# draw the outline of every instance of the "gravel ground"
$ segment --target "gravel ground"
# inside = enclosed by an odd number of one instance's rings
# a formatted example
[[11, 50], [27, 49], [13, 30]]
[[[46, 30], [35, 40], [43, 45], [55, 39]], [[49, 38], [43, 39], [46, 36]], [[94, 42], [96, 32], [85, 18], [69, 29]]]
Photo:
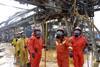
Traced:
[[[3, 50], [3, 52], [2, 51], [0, 51], [0, 67], [19, 67], [19, 65], [14, 65], [15, 60], [14, 60], [14, 48], [9, 43], [2, 43], [0, 44], [0, 49]], [[56, 53], [55, 50], [50, 50], [45, 53], [47, 54], [47, 62], [46, 65], [47, 67], [58, 67], [56, 62], [57, 60], [56, 60]], [[92, 65], [91, 62], [95, 63], [92, 61], [92, 56], [91, 56], [91, 53], [89, 54], [89, 61], [86, 60], [87, 56], [85, 55], [85, 64], [84, 64], [84, 67], [88, 67], [88, 64], [87, 63], [89, 63], [89, 67], [92, 67]], [[43, 55], [41, 60], [40, 67], [44, 67], [44, 50], [43, 50]], [[73, 62], [72, 59], [70, 59], [70, 67], [75, 67], [73, 66]], [[100, 64], [97, 66], [96, 67], [100, 67]], [[95, 66], [94, 67], [95, 67]]]

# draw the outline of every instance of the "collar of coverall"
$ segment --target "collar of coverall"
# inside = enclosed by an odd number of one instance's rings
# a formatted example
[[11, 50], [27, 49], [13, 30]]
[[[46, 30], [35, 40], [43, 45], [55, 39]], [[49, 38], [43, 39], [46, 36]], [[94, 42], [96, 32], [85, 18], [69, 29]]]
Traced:
[[[58, 38], [56, 41], [56, 45], [61, 45], [65, 44], [66, 42], [66, 37], [64, 37], [62, 42], [62, 44]], [[59, 44], [59, 43], [60, 43], [61, 44]]]
[[81, 38], [83, 35], [81, 34], [80, 36], [76, 37], [74, 36], [75, 39]]

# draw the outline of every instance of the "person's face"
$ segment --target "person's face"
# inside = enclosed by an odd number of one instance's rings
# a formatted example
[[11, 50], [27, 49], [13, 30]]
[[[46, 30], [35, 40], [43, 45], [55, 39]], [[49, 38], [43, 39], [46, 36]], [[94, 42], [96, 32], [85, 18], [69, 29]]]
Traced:
[[40, 38], [42, 34], [40, 30], [36, 30], [38, 31], [35, 31], [35, 34], [37, 38]]
[[62, 39], [64, 35], [65, 34], [61, 31], [57, 31], [56, 36], [57, 39]]
[[74, 36], [77, 37], [81, 35], [81, 31], [77, 30], [74, 31]]

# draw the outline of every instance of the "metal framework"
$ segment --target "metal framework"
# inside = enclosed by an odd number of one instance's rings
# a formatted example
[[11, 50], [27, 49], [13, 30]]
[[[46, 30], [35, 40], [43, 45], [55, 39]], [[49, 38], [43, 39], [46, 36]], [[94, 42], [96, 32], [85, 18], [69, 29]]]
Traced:
[[[89, 38], [89, 42], [93, 44], [92, 46], [93, 48], [93, 53], [94, 55], [96, 45], [95, 47], [96, 42], [95, 37], [95, 32], [100, 34], [100, 32], [94, 24], [93, 18], [94, 16], [94, 11], [98, 11], [100, 10], [99, 6], [100, 8], [100, 0], [15, 0], [18, 1], [23, 4], [25, 3], [35, 5], [36, 7], [30, 10], [23, 12], [25, 13], [18, 14], [12, 17], [6, 21], [0, 24], [0, 25], [5, 23], [5, 26], [0, 29], [0, 31], [10, 30], [10, 29], [14, 28], [14, 29], [18, 27], [19, 26], [23, 26], [24, 28], [24, 24], [28, 23], [28, 25], [30, 25], [34, 23], [34, 24], [38, 24], [39, 23], [43, 25], [47, 24], [50, 24], [46, 22], [53, 20], [57, 19], [56, 20], [58, 21], [53, 24], [55, 24], [60, 22], [61, 24], [64, 23], [66, 27], [67, 31], [69, 35], [70, 36], [71, 36], [71, 32], [72, 32], [74, 27], [79, 26], [84, 29], [83, 30], [83, 31], [88, 38]], [[32, 11], [36, 12], [34, 14], [27, 17], [8, 25], [6, 24], [8, 23], [12, 20], [16, 18], [25, 16], [25, 14], [27, 14]], [[48, 32], [47, 26], [48, 25], [46, 25], [44, 29], [46, 28], [46, 31], [44, 30], [46, 33], [43, 34], [46, 34], [45, 38], [46, 36], [47, 38], [47, 30]], [[32, 22], [31, 24], [28, 22]]]

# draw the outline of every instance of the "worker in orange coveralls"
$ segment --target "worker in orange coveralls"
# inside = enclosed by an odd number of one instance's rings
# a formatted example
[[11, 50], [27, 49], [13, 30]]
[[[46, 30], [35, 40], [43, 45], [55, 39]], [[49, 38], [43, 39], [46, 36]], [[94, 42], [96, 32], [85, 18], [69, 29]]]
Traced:
[[41, 30], [39, 29], [34, 29], [34, 32], [33, 32], [31, 37], [28, 43], [29, 43], [28, 46], [28, 48], [30, 56], [30, 61], [31, 67], [39, 67], [40, 62], [42, 53], [42, 48], [44, 47], [43, 44], [43, 40], [41, 36]]
[[64, 30], [62, 29], [58, 29], [56, 35], [56, 47], [57, 55], [57, 59], [58, 67], [69, 67], [69, 57], [68, 52], [69, 54], [68, 50], [68, 46], [69, 48], [68, 43], [68, 38], [64, 36]]
[[72, 35], [71, 40], [73, 51], [73, 57], [74, 63], [74, 67], [83, 67], [84, 61], [84, 48], [86, 47], [87, 41], [85, 37], [85, 36], [82, 35], [82, 32], [80, 27], [76, 27], [73, 33], [73, 37]]

